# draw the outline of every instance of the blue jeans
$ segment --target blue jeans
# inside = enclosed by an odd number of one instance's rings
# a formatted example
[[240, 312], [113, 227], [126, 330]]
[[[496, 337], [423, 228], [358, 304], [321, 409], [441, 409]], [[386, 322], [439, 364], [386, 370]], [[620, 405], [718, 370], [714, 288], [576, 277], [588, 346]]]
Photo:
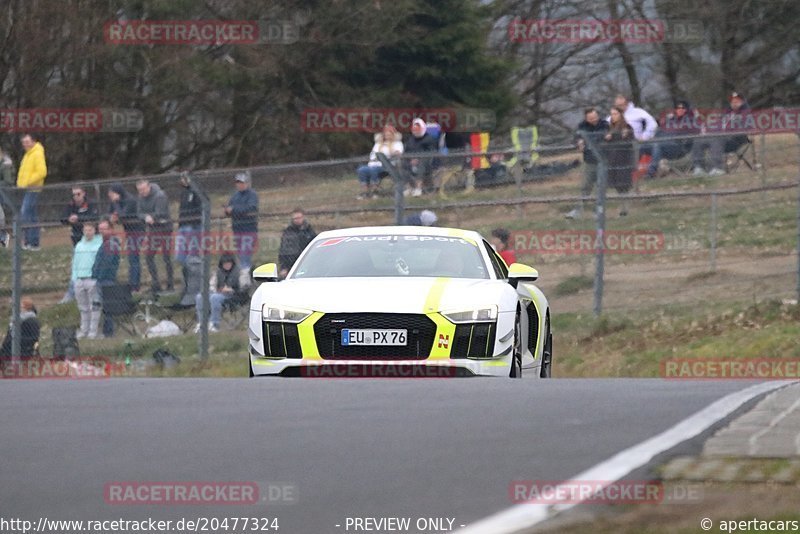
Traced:
[[380, 181], [381, 175], [384, 171], [382, 165], [374, 166], [363, 165], [357, 168], [357, 173], [359, 182], [365, 185], [371, 184], [376, 184]]
[[[38, 223], [37, 203], [39, 192], [28, 191], [24, 195], [21, 208], [21, 221], [23, 225], [33, 223]], [[24, 229], [24, 244], [37, 247], [40, 245], [40, 227], [32, 227]]]
[[178, 229], [175, 238], [175, 257], [177, 262], [185, 267], [187, 258], [191, 256], [200, 256], [200, 248], [201, 230], [193, 225], [181, 225]]
[[238, 260], [239, 266], [242, 271], [248, 271], [252, 266], [252, 258], [257, 245], [257, 232], [234, 232], [234, 243]]
[[[209, 294], [210, 308], [210, 321], [213, 326], [218, 327], [221, 320], [222, 308], [224, 302], [231, 298], [230, 296], [222, 293], [213, 292]], [[196, 297], [196, 302], [197, 322], [202, 323], [203, 314], [202, 303], [202, 293], [198, 293]]]

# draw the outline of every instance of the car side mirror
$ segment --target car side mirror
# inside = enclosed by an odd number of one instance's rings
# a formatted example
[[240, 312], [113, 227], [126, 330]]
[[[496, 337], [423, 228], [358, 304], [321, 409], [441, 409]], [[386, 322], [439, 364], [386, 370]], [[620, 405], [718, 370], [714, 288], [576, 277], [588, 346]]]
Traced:
[[279, 278], [278, 277], [278, 271], [276, 263], [268, 263], [260, 266], [253, 270], [253, 279], [257, 282], [277, 282]]
[[534, 268], [522, 263], [514, 263], [509, 266], [508, 273], [508, 281], [512, 286], [516, 288], [520, 282], [535, 282], [539, 277], [538, 271]]

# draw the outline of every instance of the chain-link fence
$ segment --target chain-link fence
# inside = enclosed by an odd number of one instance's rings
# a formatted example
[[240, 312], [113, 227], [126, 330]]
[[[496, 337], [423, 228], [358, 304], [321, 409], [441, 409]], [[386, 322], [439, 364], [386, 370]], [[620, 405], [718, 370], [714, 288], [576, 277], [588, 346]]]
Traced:
[[[719, 176], [698, 173], [691, 154], [663, 161], [651, 178], [631, 164], [627, 170], [630, 189], [618, 187], [619, 167], [608, 161], [608, 146], [596, 146], [598, 187], [587, 188], [586, 167], [572, 142], [540, 143], [531, 151], [514, 150], [505, 139], [479, 152], [408, 154], [388, 160], [364, 182], [363, 158], [190, 173], [190, 182], [182, 183], [181, 173], [46, 185], [37, 195], [38, 223], [24, 222], [21, 212], [27, 191], [16, 189], [2, 191], [10, 248], [0, 249], [0, 311], [18, 331], [5, 353], [26, 356], [32, 349], [45, 356], [96, 355], [130, 359], [160, 348], [185, 355], [246, 352], [248, 299], [254, 288], [249, 275], [251, 267], [274, 261], [284, 268], [292, 255], [281, 251], [281, 236], [298, 207], [315, 232], [334, 228], [412, 222], [423, 209], [436, 213], [436, 225], [474, 229], [488, 236], [494, 228], [507, 228], [518, 260], [538, 267], [541, 286], [551, 299], [554, 312], [637, 311], [650, 308], [768, 298], [797, 299], [800, 288], [798, 245], [800, 238], [800, 193], [798, 189], [798, 137], [789, 134], [757, 135], [745, 149], [726, 154], [725, 173]], [[37, 311], [40, 328], [36, 348], [29, 347], [26, 325], [33, 308]], [[107, 219], [98, 230], [84, 229], [83, 222]], [[40, 242], [31, 244], [28, 232], [39, 226]], [[242, 276], [230, 274], [241, 266]]]

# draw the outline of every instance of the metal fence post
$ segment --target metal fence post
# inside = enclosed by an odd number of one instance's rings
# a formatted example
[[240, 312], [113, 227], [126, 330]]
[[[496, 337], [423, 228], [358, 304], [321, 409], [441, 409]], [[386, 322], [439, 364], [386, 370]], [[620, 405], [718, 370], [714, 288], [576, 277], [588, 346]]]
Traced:
[[390, 161], [385, 154], [379, 152], [375, 155], [381, 163], [384, 169], [393, 177], [394, 187], [394, 203], [395, 225], [404, 225], [404, 197], [403, 193], [404, 181], [403, 173], [394, 165]]
[[597, 144], [597, 140], [584, 132], [580, 132], [585, 144], [592, 152], [597, 160], [597, 204], [595, 209], [596, 219], [596, 229], [595, 244], [596, 248], [595, 259], [595, 265], [593, 313], [597, 318], [602, 312], [602, 302], [604, 290], [604, 260], [605, 256], [604, 243], [606, 197], [607, 179], [607, 160]]
[[[201, 248], [200, 252], [203, 259], [201, 267], [201, 278], [202, 282], [201, 291], [201, 295], [202, 311], [200, 325], [199, 352], [201, 360], [208, 360], [209, 339], [208, 325], [210, 314], [209, 284], [211, 263], [211, 251]], [[207, 237], [210, 233], [211, 227], [211, 201], [207, 194], [197, 186], [193, 179], [189, 185], [201, 200], [202, 212], [202, 235]]]
[[2, 202], [4, 208], [10, 208], [13, 217], [12, 228], [13, 238], [12, 261], [12, 307], [11, 330], [12, 341], [11, 352], [11, 361], [14, 365], [21, 355], [21, 323], [20, 319], [21, 307], [21, 296], [22, 274], [21, 264], [22, 240], [22, 235], [20, 217], [20, 211], [12, 200], [7, 194], [6, 189], [0, 186], [0, 202]]
[[[796, 292], [796, 296], [799, 306], [800, 304], [800, 180], [798, 180], [797, 189], [798, 187], [797, 198], [797, 271]], [[797, 132], [798, 139], [800, 139], [800, 131]]]
[[715, 273], [716, 270], [717, 234], [717, 194], [715, 193], [711, 195], [710, 245], [710, 270]]

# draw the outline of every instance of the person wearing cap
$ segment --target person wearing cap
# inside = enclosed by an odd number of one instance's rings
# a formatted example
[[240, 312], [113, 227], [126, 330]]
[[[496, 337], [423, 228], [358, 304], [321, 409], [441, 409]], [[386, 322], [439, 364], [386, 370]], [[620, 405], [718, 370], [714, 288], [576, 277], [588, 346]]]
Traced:
[[127, 192], [121, 183], [112, 183], [107, 194], [109, 202], [108, 216], [112, 224], [121, 224], [125, 232], [125, 243], [124, 250], [128, 260], [128, 280], [132, 293], [140, 290], [141, 269], [140, 254], [140, 242], [143, 238], [145, 227], [137, 216], [137, 201], [135, 197]]
[[672, 110], [664, 116], [663, 123], [656, 133], [655, 138], [659, 140], [658, 144], [659, 148], [656, 155], [652, 159], [648, 168], [647, 177], [652, 178], [656, 176], [661, 159], [674, 160], [682, 158], [692, 150], [693, 138], [675, 138], [683, 136], [697, 136], [701, 131], [700, 117], [697, 111], [693, 109], [688, 100], [677, 100]]
[[[209, 284], [210, 295], [209, 293], [210, 311], [209, 332], [218, 332], [221, 318], [223, 304], [241, 291], [240, 278], [240, 267], [236, 265], [236, 256], [230, 253], [224, 253], [220, 258], [217, 271], [211, 277]], [[196, 297], [197, 324], [194, 331], [199, 333], [203, 316], [202, 296], [200, 292]]]
[[421, 212], [412, 214], [406, 217], [405, 221], [405, 225], [410, 226], [432, 226], [436, 223], [438, 219], [436, 215], [433, 211], [429, 210], [422, 210]]
[[[404, 160], [406, 170], [410, 175], [411, 188], [405, 191], [406, 196], [421, 196], [422, 192], [423, 182], [430, 179], [432, 168], [432, 157], [425, 157], [420, 156], [413, 158]], [[405, 153], [418, 154], [429, 152], [436, 152], [438, 148], [437, 143], [427, 131], [427, 126], [424, 120], [420, 118], [415, 118], [412, 123], [411, 130], [412, 135], [406, 142], [404, 148]]]
[[[39, 342], [40, 330], [40, 326], [37, 315], [37, 311], [33, 301], [30, 297], [25, 296], [20, 299], [20, 331], [21, 335], [20, 344], [20, 358], [30, 358], [37, 355]], [[11, 357], [13, 336], [11, 325], [9, 328], [0, 348], [0, 358], [7, 359]]]
[[249, 172], [241, 172], [236, 174], [234, 178], [236, 187], [236, 191], [230, 198], [224, 209], [225, 215], [231, 217], [231, 223], [234, 236], [234, 244], [239, 262], [239, 268], [244, 272], [249, 272], [252, 266], [252, 258], [258, 236], [258, 223], [259, 201], [257, 193], [251, 187], [251, 178]]
[[284, 279], [292, 267], [308, 244], [316, 237], [316, 233], [306, 219], [302, 208], [297, 207], [292, 211], [290, 224], [284, 230], [281, 237], [279, 252], [279, 276]]
[[167, 292], [174, 292], [174, 285], [173, 268], [171, 258], [171, 249], [172, 223], [169, 211], [169, 202], [166, 195], [157, 184], [152, 183], [146, 179], [139, 179], [136, 184], [138, 194], [137, 207], [137, 216], [144, 225], [145, 229], [146, 248], [145, 253], [147, 266], [151, 279], [151, 292], [156, 293], [161, 292], [161, 285], [159, 281], [155, 258], [157, 254], [162, 256], [165, 266], [167, 281]]
[[[732, 92], [728, 99], [728, 103], [726, 110], [731, 129], [740, 129], [744, 127], [744, 121], [742, 117], [750, 112], [750, 107], [745, 98], [739, 92]], [[725, 154], [737, 151], [740, 147], [748, 143], [750, 138], [745, 134], [740, 134], [725, 138], [724, 149]]]

